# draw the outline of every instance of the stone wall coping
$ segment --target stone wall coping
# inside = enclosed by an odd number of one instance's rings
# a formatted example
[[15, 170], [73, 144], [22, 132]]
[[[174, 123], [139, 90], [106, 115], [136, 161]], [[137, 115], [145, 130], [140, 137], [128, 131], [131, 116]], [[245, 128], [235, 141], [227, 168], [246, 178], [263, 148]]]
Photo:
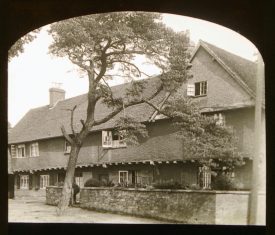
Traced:
[[175, 189], [154, 189], [136, 188], [130, 188], [112, 187], [83, 187], [82, 190], [113, 190], [128, 191], [132, 191], [151, 192], [167, 192], [182, 193], [197, 193], [216, 194], [248, 194], [246, 195], [250, 194], [250, 191], [231, 191], [213, 190], [193, 190]]
[[[171, 192], [178, 193], [182, 192], [191, 193], [197, 193], [216, 194], [235, 194], [242, 195], [242, 194], [246, 195], [250, 194], [250, 191], [235, 191], [211, 190], [196, 190], [176, 189], [156, 189], [136, 188], [132, 188], [112, 187], [82, 187], [81, 190], [113, 190], [128, 191], [132, 191], [151, 192]], [[62, 187], [60, 186], [48, 186], [45, 188], [57, 188], [62, 189]], [[263, 195], [267, 194], [263, 191], [261, 191], [257, 194], [262, 195]]]

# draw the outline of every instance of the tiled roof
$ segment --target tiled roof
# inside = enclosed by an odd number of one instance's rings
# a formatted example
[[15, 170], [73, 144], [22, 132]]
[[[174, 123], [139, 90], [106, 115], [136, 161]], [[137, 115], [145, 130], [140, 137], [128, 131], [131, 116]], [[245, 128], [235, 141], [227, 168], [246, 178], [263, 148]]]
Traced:
[[[86, 94], [75, 97], [58, 102], [52, 109], [48, 105], [30, 110], [12, 130], [9, 134], [9, 143], [15, 143], [26, 142], [41, 139], [45, 139], [62, 136], [61, 129], [60, 131], [61, 125], [64, 125], [68, 133], [70, 133], [70, 113], [67, 109], [72, 109], [76, 104], [77, 107], [74, 113], [74, 126], [76, 131], [81, 129], [80, 119], [86, 120], [85, 119], [87, 104], [87, 94]], [[256, 80], [256, 63], [250, 61], [228, 52], [206, 42], [200, 41], [200, 45], [207, 49], [208, 52], [213, 54], [216, 58], [243, 82], [249, 91], [255, 94]], [[153, 108], [147, 104], [144, 103], [130, 107], [125, 110], [126, 113], [134, 117], [139, 121], [143, 122], [148, 121], [154, 112]], [[97, 120], [105, 116], [113, 110], [107, 107], [99, 101], [96, 106], [95, 119]], [[158, 86], [157, 85], [160, 81], [158, 77], [148, 79], [148, 84], [144, 92], [144, 97], [146, 97], [153, 93]], [[123, 116], [123, 111], [109, 121], [93, 128], [92, 131], [107, 129], [113, 127], [118, 117]], [[128, 83], [111, 87], [115, 96], [120, 96], [124, 94], [125, 90], [129, 85]], [[159, 104], [165, 98], [165, 92], [163, 91], [153, 99], [153, 104]]]
[[[62, 136], [61, 125], [64, 125], [68, 133], [70, 133], [70, 111], [67, 109], [72, 109], [76, 104], [77, 107], [74, 113], [74, 126], [76, 131], [81, 129], [81, 125], [80, 121], [81, 119], [85, 120], [85, 116], [87, 107], [87, 94], [85, 94], [58, 102], [52, 109], [48, 105], [30, 110], [13, 129], [9, 132], [9, 143], [15, 143], [26, 142], [41, 139], [45, 139], [60, 136]], [[143, 103], [125, 109], [125, 113], [132, 116], [141, 122], [148, 121], [155, 110], [147, 104]], [[147, 97], [154, 93], [156, 90], [160, 81], [158, 77], [156, 77], [148, 80], [143, 96]], [[108, 107], [99, 101], [96, 106], [95, 116], [95, 120], [98, 120], [110, 113], [113, 109]], [[94, 127], [92, 130], [93, 131], [111, 128], [115, 125], [116, 120], [123, 115], [123, 111], [109, 121], [100, 125]], [[111, 87], [115, 97], [122, 96], [129, 85], [128, 83]], [[151, 101], [155, 104], [160, 103], [165, 95], [164, 91], [163, 91]]]

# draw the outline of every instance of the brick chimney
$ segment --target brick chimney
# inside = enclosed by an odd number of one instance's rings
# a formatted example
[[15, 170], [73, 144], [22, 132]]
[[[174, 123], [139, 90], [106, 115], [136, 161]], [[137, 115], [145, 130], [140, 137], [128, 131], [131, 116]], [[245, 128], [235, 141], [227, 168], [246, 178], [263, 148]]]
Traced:
[[50, 108], [54, 107], [57, 103], [57, 102], [65, 99], [65, 90], [62, 89], [58, 87], [53, 87], [49, 89], [49, 106]]

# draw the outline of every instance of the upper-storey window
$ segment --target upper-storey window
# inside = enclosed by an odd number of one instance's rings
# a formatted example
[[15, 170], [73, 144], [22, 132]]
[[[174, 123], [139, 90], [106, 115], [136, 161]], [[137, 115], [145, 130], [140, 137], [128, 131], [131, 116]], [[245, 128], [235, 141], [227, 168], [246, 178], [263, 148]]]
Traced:
[[207, 81], [203, 81], [201, 82], [197, 82], [193, 84], [188, 84], [187, 87], [187, 96], [202, 96], [207, 95]]
[[214, 119], [216, 120], [216, 124], [222, 126], [226, 125], [225, 124], [225, 115], [221, 113], [218, 113], [214, 114]]
[[22, 158], [26, 157], [25, 144], [20, 144], [18, 145], [11, 145], [11, 154], [12, 158]]
[[30, 155], [31, 157], [35, 157], [39, 156], [39, 147], [38, 142], [34, 142], [36, 143], [32, 143], [30, 146]]
[[69, 154], [71, 151], [71, 144], [67, 141], [65, 139], [64, 152], [65, 154]]
[[103, 147], [112, 148], [126, 147], [126, 144], [121, 133], [122, 132], [112, 131], [102, 131], [102, 145]]

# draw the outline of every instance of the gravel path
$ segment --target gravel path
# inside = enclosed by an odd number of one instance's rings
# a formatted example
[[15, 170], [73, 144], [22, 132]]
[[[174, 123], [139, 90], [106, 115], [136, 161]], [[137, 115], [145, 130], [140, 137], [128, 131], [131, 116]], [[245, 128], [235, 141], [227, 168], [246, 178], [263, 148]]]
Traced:
[[57, 216], [56, 211], [56, 207], [52, 206], [46, 205], [44, 199], [24, 199], [9, 199], [9, 211], [8, 216], [9, 222], [48, 223], [106, 223], [145, 224], [159, 224], [164, 222], [151, 219], [141, 218], [130, 216], [121, 215], [91, 211], [79, 208], [73, 207], [69, 207], [65, 214], [62, 216]]

